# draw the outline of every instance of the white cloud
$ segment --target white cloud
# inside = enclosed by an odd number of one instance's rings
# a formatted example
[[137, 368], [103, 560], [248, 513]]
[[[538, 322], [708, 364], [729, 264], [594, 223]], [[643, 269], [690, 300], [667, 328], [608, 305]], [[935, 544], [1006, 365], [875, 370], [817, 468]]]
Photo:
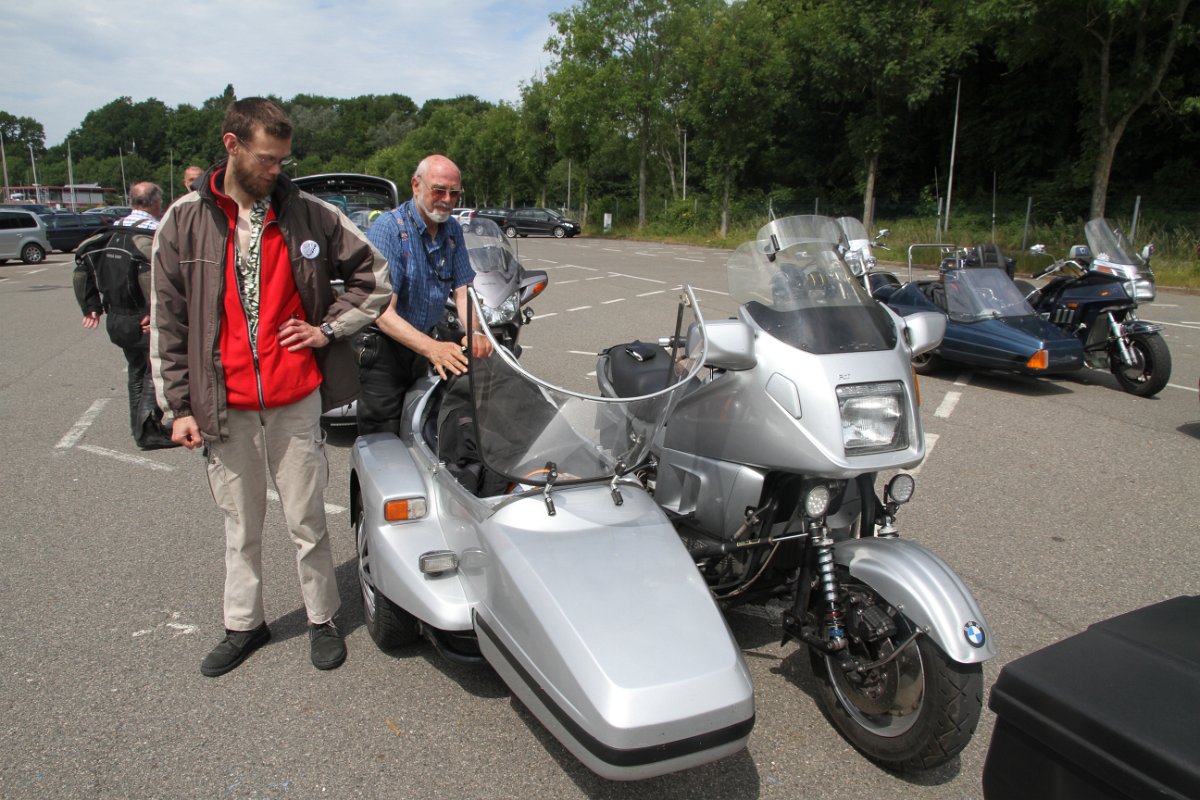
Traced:
[[518, 101], [520, 87], [550, 62], [542, 47], [553, 30], [548, 15], [572, 6], [571, 0], [417, 2], [376, 0], [258, 0], [165, 0], [161, 2], [39, 0], [4, 4], [0, 19], [0, 41], [6, 42], [0, 86], [0, 110], [36, 119], [45, 126], [47, 145], [58, 144], [89, 112], [125, 95], [137, 102], [153, 97], [173, 107], [184, 103], [198, 105], [233, 84], [239, 97], [270, 94], [286, 99], [301, 93], [340, 97], [396, 93], [408, 95], [419, 105], [429, 99], [471, 94], [490, 101]]

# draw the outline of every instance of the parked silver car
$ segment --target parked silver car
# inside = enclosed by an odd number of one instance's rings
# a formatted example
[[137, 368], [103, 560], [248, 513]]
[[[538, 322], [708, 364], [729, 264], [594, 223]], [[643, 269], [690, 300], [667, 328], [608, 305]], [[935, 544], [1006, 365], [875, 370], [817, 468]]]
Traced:
[[0, 209], [0, 265], [12, 258], [20, 258], [25, 264], [37, 264], [42, 262], [51, 247], [47, 237], [47, 229], [44, 221], [36, 214], [29, 211], [13, 209]]

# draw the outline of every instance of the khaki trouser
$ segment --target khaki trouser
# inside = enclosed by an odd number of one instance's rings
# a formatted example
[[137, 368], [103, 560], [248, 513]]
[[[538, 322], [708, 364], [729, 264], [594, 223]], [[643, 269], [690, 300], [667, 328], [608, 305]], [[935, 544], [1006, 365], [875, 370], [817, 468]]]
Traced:
[[261, 581], [262, 535], [266, 509], [268, 471], [280, 496], [287, 528], [298, 552], [296, 558], [303, 599], [310, 623], [329, 622], [340, 604], [322, 497], [329, 475], [320, 423], [321, 401], [317, 390], [306, 398], [288, 406], [258, 411], [228, 409], [229, 436], [225, 442], [208, 444], [208, 475], [214, 499], [225, 514], [226, 554], [226, 577], [224, 593], [224, 620], [226, 629], [243, 631], [255, 628], [264, 621]]

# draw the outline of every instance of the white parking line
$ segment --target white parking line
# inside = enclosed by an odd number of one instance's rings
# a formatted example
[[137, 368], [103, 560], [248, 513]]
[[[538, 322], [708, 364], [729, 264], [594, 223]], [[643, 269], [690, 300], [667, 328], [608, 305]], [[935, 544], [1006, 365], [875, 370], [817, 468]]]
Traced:
[[567, 309], [568, 312], [572, 312], [577, 311], [590, 309], [593, 306], [588, 305], [584, 306], [572, 308]]
[[1200, 390], [1195, 386], [1187, 386], [1179, 385], [1172, 383], [1168, 383], [1167, 386], [1178, 389], [1180, 389], [1196, 393]]
[[676, 256], [674, 260], [687, 261], [697, 263], [705, 263], [705, 259], [700, 259], [681, 257]]
[[[558, 312], [548, 312], [544, 313], [538, 313], [532, 318], [535, 320], [545, 319], [550, 317], [557, 316]], [[529, 345], [522, 344], [523, 347], [528, 347]]]
[[77, 449], [126, 463], [159, 471], [174, 471], [173, 467], [143, 457], [106, 448], [86, 444], [79, 445]]
[[1145, 320], [1154, 324], [1167, 326], [1178, 327], [1190, 330], [1196, 330], [1200, 329], [1200, 322], [1192, 321], [1184, 321], [1177, 323], [1152, 320]]
[[601, 302], [604, 305], [622, 302], [626, 299], [624, 298], [618, 298]]
[[47, 268], [39, 268], [41, 269], [32, 270], [24, 274], [28, 275], [31, 275], [38, 274], [38, 273], [46, 271]]
[[644, 293], [642, 293], [635, 296], [640, 297], [645, 297], [660, 294], [665, 292], [667, 290], [658, 290]]
[[935, 412], [934, 416], [940, 418], [949, 418], [961, 397], [961, 392], [947, 392], [941, 403]]
[[648, 278], [644, 277], [612, 272], [610, 275], [616, 277], [622, 277], [660, 284], [665, 284], [666, 281]]
[[597, 354], [591, 351], [580, 351], [570, 350], [566, 353], [571, 354], [590, 356], [596, 356]]
[[102, 398], [96, 400], [56, 445], [56, 449], [68, 449], [75, 446], [93, 422], [105, 405], [109, 402], [110, 398]]
[[[325, 502], [324, 507], [327, 514], [339, 514], [347, 511], [347, 508]], [[267, 497], [272, 500], [278, 502], [280, 499], [278, 493], [272, 489], [267, 489]]]
[[924, 437], [925, 441], [925, 457], [919, 465], [908, 472], [913, 475], [918, 474], [925, 464], [928, 463], [929, 457], [935, 445], [939, 438], [939, 434], [925, 433]]

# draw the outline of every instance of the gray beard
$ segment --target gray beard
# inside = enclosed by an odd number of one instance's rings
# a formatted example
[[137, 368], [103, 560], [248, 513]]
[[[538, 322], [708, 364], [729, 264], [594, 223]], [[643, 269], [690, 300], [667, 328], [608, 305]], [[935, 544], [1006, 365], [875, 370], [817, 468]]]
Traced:
[[451, 212], [432, 209], [427, 208], [418, 198], [414, 198], [414, 201], [425, 216], [431, 221], [439, 225], [446, 222], [451, 217]]

